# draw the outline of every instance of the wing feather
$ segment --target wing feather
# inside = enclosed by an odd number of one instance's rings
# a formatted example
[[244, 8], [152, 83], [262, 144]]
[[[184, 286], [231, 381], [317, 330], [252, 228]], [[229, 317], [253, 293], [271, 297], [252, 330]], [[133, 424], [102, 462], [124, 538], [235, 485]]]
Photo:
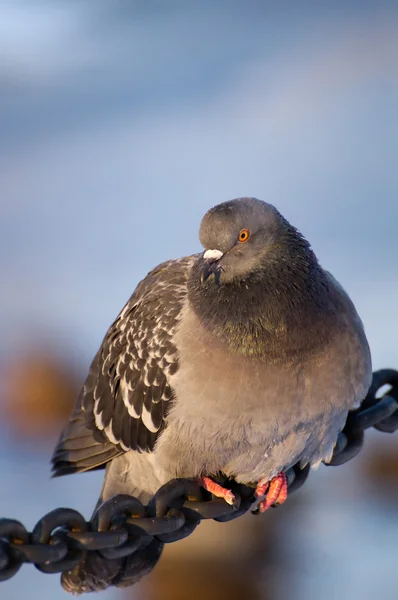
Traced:
[[181, 316], [181, 312], [187, 293], [187, 281], [190, 269], [196, 256], [164, 263], [155, 269], [141, 282], [108, 331], [93, 362], [74, 411], [68, 424], [61, 436], [52, 458], [54, 475], [98, 468], [121, 453], [130, 450], [151, 452], [167, 420], [167, 415], [174, 396], [167, 379], [178, 370], [178, 351], [174, 343], [174, 338]]

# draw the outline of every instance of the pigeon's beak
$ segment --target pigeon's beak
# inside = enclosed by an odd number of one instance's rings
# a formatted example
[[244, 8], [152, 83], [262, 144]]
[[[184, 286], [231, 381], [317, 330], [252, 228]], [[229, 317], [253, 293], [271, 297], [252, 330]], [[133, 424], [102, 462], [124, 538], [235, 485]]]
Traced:
[[220, 275], [222, 269], [219, 261], [224, 254], [219, 250], [206, 250], [203, 255], [203, 260], [204, 262], [201, 279], [202, 283], [206, 281], [210, 276], [214, 274], [215, 283], [219, 283]]

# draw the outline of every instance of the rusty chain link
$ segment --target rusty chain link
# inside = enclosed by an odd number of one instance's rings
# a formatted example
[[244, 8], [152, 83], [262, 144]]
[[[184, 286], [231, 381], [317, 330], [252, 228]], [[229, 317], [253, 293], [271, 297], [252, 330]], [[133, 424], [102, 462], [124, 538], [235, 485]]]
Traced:
[[[254, 503], [253, 488], [239, 484], [220, 475], [216, 481], [232, 490], [236, 499], [235, 505], [231, 506], [221, 499], [213, 498], [193, 479], [174, 479], [160, 488], [148, 506], [144, 506], [137, 498], [119, 494], [100, 505], [88, 523], [78, 511], [65, 508], [55, 509], [39, 520], [31, 533], [18, 521], [11, 519], [0, 519], [0, 581], [8, 580], [17, 573], [23, 563], [32, 563], [43, 573], [63, 572], [73, 568], [85, 558], [87, 554], [95, 552], [105, 559], [114, 559], [128, 556], [148, 545], [155, 538], [164, 543], [174, 542], [190, 535], [202, 519], [213, 519], [220, 522], [232, 520], [246, 513]], [[360, 408], [350, 413], [343, 432], [339, 435], [332, 459], [328, 464], [332, 466], [341, 465], [356, 456], [362, 448], [365, 430], [372, 427], [384, 432], [392, 433], [398, 429], [398, 371], [387, 369], [374, 372], [372, 386]], [[303, 485], [310, 471], [309, 465], [302, 470], [297, 464], [286, 472], [288, 483], [289, 495]], [[392, 388], [383, 395], [377, 398], [379, 390], [387, 384]]]

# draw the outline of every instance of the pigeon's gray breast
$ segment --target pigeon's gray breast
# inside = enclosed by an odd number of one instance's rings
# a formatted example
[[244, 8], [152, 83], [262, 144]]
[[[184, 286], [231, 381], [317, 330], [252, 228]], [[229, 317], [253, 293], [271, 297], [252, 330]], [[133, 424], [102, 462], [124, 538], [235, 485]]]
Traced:
[[344, 425], [348, 411], [358, 406], [369, 386], [371, 373], [369, 350], [359, 317], [344, 291], [336, 286], [340, 302], [339, 326], [326, 345], [291, 357], [287, 360], [259, 360], [233, 353], [203, 326], [187, 301], [174, 339], [179, 352], [179, 370], [169, 379], [177, 398], [168, 416], [168, 426], [156, 445], [154, 467], [157, 474], [166, 473], [170, 476], [194, 476], [221, 471], [245, 483], [254, 482], [263, 477], [270, 478], [283, 469], [300, 461], [316, 464], [330, 456], [339, 433]]

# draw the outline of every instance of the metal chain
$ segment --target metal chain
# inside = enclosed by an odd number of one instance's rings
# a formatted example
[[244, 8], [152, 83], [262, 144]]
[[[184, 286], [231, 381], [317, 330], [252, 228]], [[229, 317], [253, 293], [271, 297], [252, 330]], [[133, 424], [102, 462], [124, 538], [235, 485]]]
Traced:
[[[17, 573], [23, 563], [32, 563], [43, 573], [55, 573], [69, 570], [85, 559], [88, 553], [96, 552], [104, 559], [114, 559], [128, 556], [145, 547], [155, 538], [164, 543], [170, 543], [184, 538], [192, 533], [202, 519], [213, 519], [220, 522], [232, 520], [244, 514], [251, 508], [254, 501], [252, 487], [241, 485], [220, 475], [216, 481], [232, 490], [236, 499], [234, 506], [227, 505], [224, 500], [212, 498], [194, 479], [175, 479], [160, 488], [148, 506], [144, 506], [138, 499], [125, 495], [117, 495], [99, 506], [91, 521], [87, 522], [79, 512], [66, 508], [55, 509], [39, 520], [31, 533], [19, 521], [11, 519], [0, 519], [0, 581], [7, 580]], [[332, 466], [341, 465], [356, 456], [362, 448], [365, 430], [373, 426], [380, 431], [391, 433], [398, 429], [398, 371], [387, 369], [374, 372], [372, 385], [360, 408], [350, 413], [343, 432], [339, 435], [332, 459], [328, 464]], [[303, 485], [310, 471], [309, 465], [303, 469], [296, 465], [286, 472], [288, 483], [289, 495]], [[377, 398], [378, 390], [387, 384], [392, 388], [382, 396]]]

